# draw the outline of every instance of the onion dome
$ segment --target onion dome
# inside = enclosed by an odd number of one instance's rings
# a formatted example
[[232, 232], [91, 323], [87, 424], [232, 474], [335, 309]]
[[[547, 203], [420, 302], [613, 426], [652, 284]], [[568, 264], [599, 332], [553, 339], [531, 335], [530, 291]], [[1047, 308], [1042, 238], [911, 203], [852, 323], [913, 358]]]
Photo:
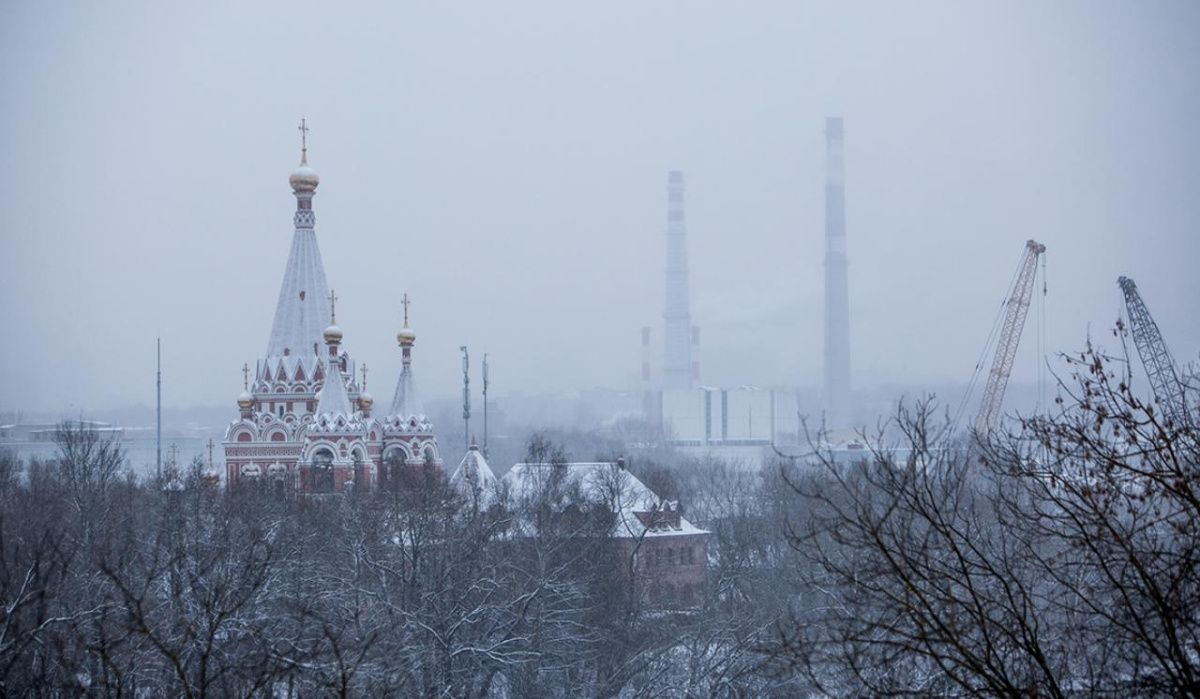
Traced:
[[415, 342], [416, 334], [411, 328], [403, 327], [397, 334], [397, 339], [400, 344], [411, 344]]
[[319, 183], [319, 178], [316, 172], [307, 164], [307, 133], [309, 129], [306, 124], [306, 120], [302, 119], [299, 127], [302, 137], [302, 157], [299, 165], [289, 177], [289, 182], [295, 194], [306, 193], [314, 193]]
[[339, 326], [335, 324], [327, 327], [324, 332], [324, 338], [327, 343], [340, 343], [343, 337], [343, 333]]
[[373, 398], [370, 393], [369, 393], [364, 390], [359, 397], [359, 404], [364, 411], [369, 411], [373, 405]]
[[300, 164], [291, 174], [289, 178], [289, 182], [294, 192], [298, 193], [303, 192], [314, 192], [319, 184], [319, 177], [317, 173], [307, 162], [306, 148], [302, 153], [302, 158]]
[[245, 390], [240, 393], [237, 400], [238, 407], [244, 410], [249, 410], [253, 404], [253, 396], [247, 391]]

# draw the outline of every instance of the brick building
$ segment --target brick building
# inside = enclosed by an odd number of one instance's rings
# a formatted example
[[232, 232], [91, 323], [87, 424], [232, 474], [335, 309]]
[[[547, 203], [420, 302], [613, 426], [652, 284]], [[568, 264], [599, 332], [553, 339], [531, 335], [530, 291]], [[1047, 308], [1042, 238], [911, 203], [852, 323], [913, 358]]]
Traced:
[[498, 483], [498, 501], [518, 512], [527, 509], [531, 500], [545, 496], [547, 483], [556, 479], [555, 492], [571, 494], [560, 506], [570, 506], [575, 498], [606, 508], [612, 515], [611, 539], [619, 560], [628, 564], [617, 567], [623, 582], [631, 585], [642, 606], [661, 609], [688, 609], [702, 605], [707, 575], [707, 548], [711, 533], [695, 526], [683, 517], [679, 502], [663, 500], [619, 462], [532, 464], [520, 463], [513, 466]]

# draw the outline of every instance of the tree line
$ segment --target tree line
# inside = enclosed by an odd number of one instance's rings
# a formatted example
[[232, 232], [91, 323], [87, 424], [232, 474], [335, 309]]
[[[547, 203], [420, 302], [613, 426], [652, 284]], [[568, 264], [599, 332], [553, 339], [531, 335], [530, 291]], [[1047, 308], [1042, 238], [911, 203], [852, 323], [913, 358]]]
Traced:
[[[1200, 454], [1195, 417], [1173, 422], [1137, 390], [1126, 355], [1108, 356], [1091, 346], [1070, 358], [1053, 407], [987, 435], [955, 435], [931, 398], [906, 404], [869, 436], [865, 459], [840, 463], [816, 433], [810, 459], [781, 459], [764, 469], [629, 449], [628, 468], [663, 498], [682, 501], [687, 519], [711, 532], [702, 607], [686, 610], [656, 609], [630, 585], [628, 552], [612, 545], [613, 507], [579, 492], [578, 484], [548, 476], [499, 507], [454, 491], [437, 468], [417, 469], [406, 481], [374, 492], [312, 498], [254, 488], [207, 489], [194, 462], [177, 490], [128, 475], [119, 445], [78, 426], [63, 425], [56, 458], [24, 464], [0, 453], [0, 694], [15, 696], [419, 696], [430, 697], [975, 696], [1200, 696]], [[553, 465], [567, 460], [564, 446], [535, 435], [527, 445], [526, 462]]]

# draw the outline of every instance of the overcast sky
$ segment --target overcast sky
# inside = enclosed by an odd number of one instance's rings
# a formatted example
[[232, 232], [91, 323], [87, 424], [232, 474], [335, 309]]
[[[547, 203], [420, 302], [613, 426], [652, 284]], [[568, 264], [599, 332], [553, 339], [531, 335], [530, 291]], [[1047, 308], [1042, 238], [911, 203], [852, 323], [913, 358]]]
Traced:
[[[0, 319], [6, 339], [0, 374], [0, 409], [85, 410], [154, 402], [154, 336], [162, 334], [170, 404], [230, 403], [241, 388], [241, 366], [264, 353], [292, 230], [294, 203], [286, 178], [298, 161], [300, 116], [310, 124], [310, 162], [322, 177], [316, 198], [317, 234], [349, 352], [371, 366], [371, 390], [389, 396], [400, 364], [394, 338], [404, 291], [414, 299], [415, 367], [427, 398], [457, 391], [460, 343], [491, 354], [495, 393], [634, 385], [639, 367], [639, 327], [650, 324], [661, 341], [666, 171], [686, 172], [693, 319], [701, 328], [705, 383], [820, 384], [825, 116], [845, 117], [853, 370], [855, 386], [967, 380], [1028, 237], [1048, 245], [1047, 347], [1077, 350], [1089, 331], [1106, 334], [1122, 307], [1116, 276], [1133, 276], [1179, 361], [1200, 354], [1200, 195], [1200, 2], [681, 2], [169, 3], [4, 3], [0, 8]], [[1031, 322], [1013, 380], [1029, 380], [1036, 364]]]

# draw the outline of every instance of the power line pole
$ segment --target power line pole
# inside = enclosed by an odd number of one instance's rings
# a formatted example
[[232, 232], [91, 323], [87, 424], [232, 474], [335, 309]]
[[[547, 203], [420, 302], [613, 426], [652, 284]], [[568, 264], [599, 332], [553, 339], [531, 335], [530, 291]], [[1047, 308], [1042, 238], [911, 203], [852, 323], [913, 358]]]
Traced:
[[470, 411], [469, 370], [469, 355], [467, 346], [464, 345], [459, 347], [463, 355], [462, 368], [463, 366], [463, 409], [464, 431], [464, 448], [469, 449], [470, 445], [470, 433], [469, 429]]
[[483, 407], [483, 455], [487, 458], [488, 436], [488, 393], [489, 379], [488, 356], [486, 352], [483, 357], [482, 368], [482, 385]]
[[161, 426], [162, 422], [161, 417], [161, 338], [156, 338], [157, 373], [156, 374], [156, 476], [159, 481], [162, 477], [162, 455]]

